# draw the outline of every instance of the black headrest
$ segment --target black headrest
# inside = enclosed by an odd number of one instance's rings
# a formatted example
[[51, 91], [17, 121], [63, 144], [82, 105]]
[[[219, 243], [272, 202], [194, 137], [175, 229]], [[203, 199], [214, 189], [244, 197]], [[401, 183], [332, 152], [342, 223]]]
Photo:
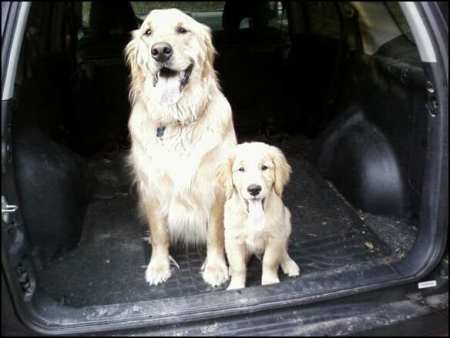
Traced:
[[222, 19], [222, 23], [224, 31], [235, 31], [239, 30], [240, 25], [241, 21], [245, 18], [251, 18], [253, 26], [256, 29], [262, 28], [267, 26], [270, 14], [269, 3], [268, 1], [247, 1], [231, 1], [229, 0], [225, 2]]
[[127, 33], [137, 28], [137, 19], [129, 1], [116, 1], [112, 2], [100, 1], [91, 1], [90, 21], [90, 25], [93, 33], [97, 35], [109, 35], [112, 31], [116, 31]]

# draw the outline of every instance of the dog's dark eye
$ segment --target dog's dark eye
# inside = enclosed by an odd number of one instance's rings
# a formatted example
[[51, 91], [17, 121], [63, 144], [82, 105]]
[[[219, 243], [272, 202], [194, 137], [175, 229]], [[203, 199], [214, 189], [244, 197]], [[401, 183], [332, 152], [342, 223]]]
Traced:
[[243, 172], [245, 171], [245, 168], [244, 167], [240, 167], [238, 170], [238, 171]]
[[150, 36], [152, 32], [151, 29], [147, 29], [144, 33], [146, 36]]
[[264, 164], [261, 168], [261, 170], [265, 171], [266, 170], [269, 168], [265, 165]]
[[176, 32], [182, 34], [188, 33], [187, 32], [187, 30], [183, 27], [179, 26], [176, 28]]

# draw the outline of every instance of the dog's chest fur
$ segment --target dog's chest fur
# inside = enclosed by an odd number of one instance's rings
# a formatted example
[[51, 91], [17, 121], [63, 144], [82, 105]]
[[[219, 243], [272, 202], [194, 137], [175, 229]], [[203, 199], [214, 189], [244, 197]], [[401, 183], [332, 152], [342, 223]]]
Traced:
[[[158, 136], [158, 128], [155, 128], [153, 138], [153, 143], [152, 148], [147, 150], [149, 155], [153, 157], [163, 157], [167, 160], [169, 157], [171, 162], [180, 164], [185, 162], [195, 156], [194, 147], [195, 140], [194, 139], [194, 126], [192, 125], [183, 126], [176, 124], [172, 125], [162, 126], [164, 132], [159, 132], [161, 136]], [[178, 171], [181, 167], [177, 167]], [[163, 165], [166, 169], [166, 164]]]
[[159, 169], [159, 174], [169, 176], [173, 184], [175, 191], [185, 191], [197, 176], [199, 172], [200, 163], [204, 154], [216, 146], [219, 141], [217, 136], [207, 130], [201, 131], [202, 127], [197, 121], [187, 125], [174, 124], [166, 126], [162, 135], [157, 137], [157, 130], [154, 130], [153, 141], [151, 146], [146, 149], [148, 156], [154, 159], [154, 166]]
[[157, 130], [153, 131], [151, 147], [146, 149], [146, 154], [152, 163], [154, 175], [152, 187], [158, 186], [158, 179], [170, 178], [158, 198], [168, 218], [169, 231], [173, 240], [181, 240], [185, 242], [201, 242], [206, 239], [207, 223], [209, 216], [210, 205], [213, 199], [214, 184], [207, 185], [200, 183], [200, 165], [204, 151], [203, 147], [214, 147], [213, 136], [203, 133], [201, 137], [196, 137], [196, 128], [200, 128], [194, 124], [185, 126], [173, 125], [166, 126], [163, 135], [157, 136]]
[[[130, 130], [133, 136], [132, 155], [132, 161], [140, 178], [142, 199], [153, 198], [158, 200], [160, 207], [160, 212], [167, 217], [169, 230], [172, 240], [180, 240], [186, 243], [202, 242], [206, 241], [207, 225], [215, 198], [216, 184], [213, 177], [218, 162], [227, 144], [223, 139], [219, 127], [214, 123], [215, 115], [211, 112], [180, 121], [172, 119], [169, 123], [163, 119], [156, 122], [154, 118], [147, 110], [149, 106], [144, 104], [134, 111], [130, 123]], [[162, 127], [163, 132], [157, 130]]]

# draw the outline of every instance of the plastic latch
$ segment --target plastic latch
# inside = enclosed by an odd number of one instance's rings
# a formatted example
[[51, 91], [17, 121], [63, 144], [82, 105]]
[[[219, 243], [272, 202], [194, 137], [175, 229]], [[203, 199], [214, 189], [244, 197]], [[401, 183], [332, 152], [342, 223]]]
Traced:
[[418, 285], [418, 289], [421, 289], [435, 287], [437, 286], [437, 281], [435, 280], [432, 280], [430, 281], [419, 282]]
[[4, 196], [3, 195], [1, 199], [2, 205], [2, 219], [5, 223], [9, 223], [10, 219], [10, 214], [12, 214], [16, 212], [18, 208], [18, 206], [16, 205], [9, 204]]

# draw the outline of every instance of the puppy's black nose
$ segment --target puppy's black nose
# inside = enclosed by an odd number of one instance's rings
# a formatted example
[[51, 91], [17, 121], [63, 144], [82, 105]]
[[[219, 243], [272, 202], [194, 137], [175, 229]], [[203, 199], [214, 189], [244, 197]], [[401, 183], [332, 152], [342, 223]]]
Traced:
[[173, 54], [173, 50], [171, 45], [169, 43], [163, 42], [158, 42], [153, 45], [151, 49], [151, 54], [154, 59], [159, 62], [165, 62], [170, 59], [170, 58]]
[[247, 189], [249, 193], [253, 196], [254, 196], [258, 195], [261, 191], [262, 189], [260, 185], [259, 185], [254, 184], [250, 185]]

